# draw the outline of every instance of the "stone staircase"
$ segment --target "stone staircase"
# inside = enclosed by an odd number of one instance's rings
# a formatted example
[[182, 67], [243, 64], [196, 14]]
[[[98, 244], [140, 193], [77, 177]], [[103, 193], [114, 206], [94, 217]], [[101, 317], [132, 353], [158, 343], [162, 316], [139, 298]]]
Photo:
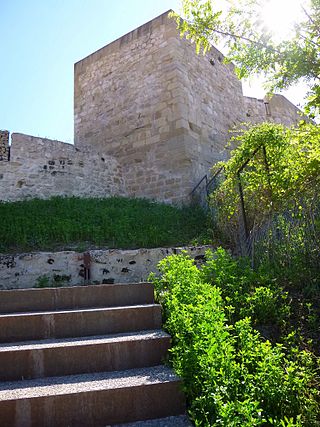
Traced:
[[180, 389], [180, 381], [170, 369], [161, 364], [170, 344], [170, 336], [161, 330], [161, 307], [154, 303], [154, 293], [152, 285], [145, 283], [134, 284], [81, 286], [76, 287], [14, 290], [0, 290], [0, 427], [59, 426], [104, 426], [128, 423], [132, 425], [172, 426], [189, 425], [187, 419], [180, 415], [185, 413], [184, 399]]

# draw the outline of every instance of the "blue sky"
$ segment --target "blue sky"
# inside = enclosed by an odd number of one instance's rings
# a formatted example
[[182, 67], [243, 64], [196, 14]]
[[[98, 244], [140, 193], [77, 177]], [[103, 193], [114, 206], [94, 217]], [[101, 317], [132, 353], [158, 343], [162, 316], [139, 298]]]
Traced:
[[[1, 60], [0, 73], [0, 129], [56, 139], [68, 142], [73, 142], [73, 64], [91, 53], [169, 9], [180, 10], [180, 0], [9, 0], [0, 0], [0, 56]], [[254, 84], [249, 95], [263, 96]], [[293, 101], [297, 103], [297, 97], [293, 95]]]
[[171, 8], [180, 9], [180, 0], [4, 0], [0, 0], [0, 56], [1, 60], [0, 73], [0, 129], [40, 136], [72, 142], [73, 138], [73, 64], [96, 50]]

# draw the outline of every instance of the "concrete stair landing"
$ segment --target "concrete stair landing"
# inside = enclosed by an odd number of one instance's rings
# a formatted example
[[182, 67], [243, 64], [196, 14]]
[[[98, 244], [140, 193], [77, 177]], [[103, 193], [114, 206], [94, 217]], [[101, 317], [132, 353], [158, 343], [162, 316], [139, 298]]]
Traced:
[[16, 290], [0, 291], [0, 427], [67, 426], [108, 426], [112, 425], [153, 426], [185, 426], [190, 425], [185, 415], [185, 405], [179, 378], [162, 363], [170, 344], [170, 336], [161, 330], [161, 315], [160, 306], [154, 303], [152, 284], [98, 285], [81, 287]]

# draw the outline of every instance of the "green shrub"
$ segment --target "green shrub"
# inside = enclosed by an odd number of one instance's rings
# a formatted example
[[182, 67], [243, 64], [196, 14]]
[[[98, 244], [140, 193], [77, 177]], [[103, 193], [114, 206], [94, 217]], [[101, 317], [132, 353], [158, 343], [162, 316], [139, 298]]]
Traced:
[[[191, 259], [185, 255], [170, 256], [159, 263], [161, 276], [157, 278], [153, 275], [157, 298], [163, 305], [166, 328], [173, 338], [170, 360], [177, 373], [183, 378], [190, 414], [196, 426], [232, 426], [236, 427], [269, 426], [317, 426], [320, 422], [318, 401], [319, 391], [313, 355], [309, 352], [300, 350], [295, 346], [269, 342], [252, 326], [258, 322], [262, 322], [283, 318], [285, 312], [279, 315], [282, 305], [286, 305], [286, 298], [274, 290], [274, 284], [265, 277], [259, 278], [258, 273], [251, 270], [246, 260], [233, 260], [226, 251], [220, 249], [209, 258], [203, 269], [198, 270]], [[243, 316], [245, 312], [251, 312], [252, 318]], [[237, 293], [237, 283], [240, 289]]]
[[278, 335], [277, 329], [283, 326], [284, 318], [289, 314], [290, 310], [287, 300], [287, 294], [277, 281], [272, 279], [270, 275], [253, 270], [250, 265], [250, 260], [247, 258], [233, 258], [228, 252], [219, 247], [214, 254], [209, 251], [206, 253], [207, 261], [200, 272], [203, 282], [213, 283], [220, 288], [225, 304], [225, 308], [228, 314], [228, 320], [234, 322], [250, 315], [255, 326], [270, 326], [275, 334]]
[[230, 160], [216, 164], [214, 170], [223, 167], [225, 178], [223, 182], [212, 194], [212, 202], [218, 211], [218, 219], [222, 226], [238, 221], [240, 197], [238, 187], [238, 171], [241, 170], [241, 178], [248, 222], [250, 229], [263, 223], [272, 213], [285, 211], [300, 204], [302, 195], [306, 204], [312, 203], [320, 188], [320, 126], [303, 123], [297, 128], [289, 129], [280, 124], [268, 123], [263, 123], [257, 125], [247, 124], [232, 140], [237, 147], [231, 152]]
[[[250, 245], [253, 261], [259, 264], [259, 259], [268, 257], [276, 266], [277, 257], [280, 253], [279, 263], [298, 265], [304, 270], [319, 269], [319, 254], [320, 244], [319, 215], [320, 208], [318, 195], [320, 191], [320, 125], [302, 123], [295, 128], [289, 129], [282, 125], [271, 123], [264, 123], [256, 125], [246, 124], [232, 139], [235, 147], [229, 160], [215, 165], [214, 170], [223, 169], [223, 176], [220, 175], [220, 182], [210, 196], [210, 201], [215, 218], [216, 233], [221, 236], [227, 244], [242, 250], [248, 247], [248, 242], [244, 242], [243, 234], [250, 235]], [[239, 182], [241, 183], [246, 219], [247, 231], [244, 233], [244, 222], [240, 200]], [[259, 246], [260, 239], [264, 243]]]

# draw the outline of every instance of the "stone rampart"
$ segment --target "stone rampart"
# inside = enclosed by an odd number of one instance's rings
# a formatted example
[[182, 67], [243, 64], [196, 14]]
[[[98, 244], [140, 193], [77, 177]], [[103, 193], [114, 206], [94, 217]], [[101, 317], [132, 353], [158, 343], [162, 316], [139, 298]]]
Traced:
[[185, 132], [182, 121], [183, 83], [179, 78], [181, 64], [176, 54], [177, 34], [175, 22], [164, 14], [119, 39], [81, 61], [75, 64], [75, 145], [80, 148], [84, 146], [105, 150], [116, 157], [122, 165], [128, 193], [133, 196], [141, 196], [171, 202], [185, 200], [192, 186], [190, 179], [190, 160], [187, 156], [183, 136]]
[[14, 133], [11, 136], [10, 161], [0, 162], [0, 201], [13, 201], [31, 198], [48, 198], [56, 196], [106, 197], [112, 195], [125, 195], [121, 168], [116, 159], [104, 153], [95, 153], [90, 150], [80, 150], [69, 144], [44, 138], [30, 136], [22, 134]]
[[296, 123], [303, 119], [309, 120], [304, 116], [300, 110], [290, 102], [287, 98], [280, 94], [276, 94], [269, 99], [267, 99], [267, 108], [269, 116], [271, 121], [282, 124], [286, 126], [291, 126]]
[[269, 104], [262, 99], [258, 99], [251, 97], [244, 97], [244, 122], [258, 123], [270, 120], [271, 117]]

